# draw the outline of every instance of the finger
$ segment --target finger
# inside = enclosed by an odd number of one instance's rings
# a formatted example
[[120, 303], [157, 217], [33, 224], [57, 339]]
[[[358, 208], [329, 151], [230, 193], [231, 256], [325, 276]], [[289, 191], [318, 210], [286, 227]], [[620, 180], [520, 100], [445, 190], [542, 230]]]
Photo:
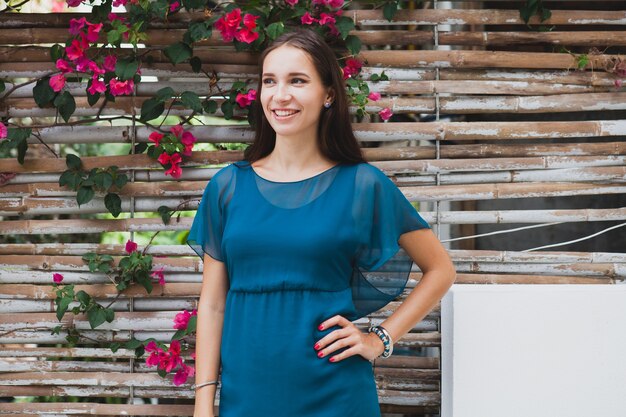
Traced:
[[341, 338], [349, 336], [352, 332], [351, 329], [342, 328], [342, 329], [335, 330], [331, 332], [318, 341], [313, 347], [317, 350], [322, 349], [327, 346], [334, 341]]
[[353, 323], [351, 322], [344, 317], [340, 315], [336, 315], [326, 320], [319, 324], [318, 328], [319, 330], [323, 330], [333, 326], [334, 325], [339, 325], [343, 327], [344, 327]]
[[354, 345], [358, 343], [358, 339], [352, 335], [341, 338], [335, 341], [327, 346], [323, 348], [318, 351], [318, 357], [322, 358], [327, 356], [336, 351], [342, 348]]
[[347, 349], [342, 352], [335, 355], [330, 356], [328, 360], [331, 362], [335, 363], [347, 358], [356, 354], [358, 354], [358, 347], [354, 346], [348, 349]]

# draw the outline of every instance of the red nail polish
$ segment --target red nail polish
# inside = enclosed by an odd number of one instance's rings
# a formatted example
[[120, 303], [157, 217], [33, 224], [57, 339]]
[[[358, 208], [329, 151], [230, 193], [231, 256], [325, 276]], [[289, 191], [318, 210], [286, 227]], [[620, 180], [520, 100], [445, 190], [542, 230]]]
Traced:
[[321, 323], [318, 327], [319, 330], [323, 330], [323, 328], [324, 328], [322, 324]]
[[320, 346], [319, 343], [316, 343], [314, 347], [315, 350], [318, 350]]
[[318, 351], [318, 356], [319, 358], [323, 357], [323, 353], [321, 350], [319, 353]]
[[328, 360], [331, 362], [335, 362], [336, 358], [335, 360], [335, 357], [332, 357]]

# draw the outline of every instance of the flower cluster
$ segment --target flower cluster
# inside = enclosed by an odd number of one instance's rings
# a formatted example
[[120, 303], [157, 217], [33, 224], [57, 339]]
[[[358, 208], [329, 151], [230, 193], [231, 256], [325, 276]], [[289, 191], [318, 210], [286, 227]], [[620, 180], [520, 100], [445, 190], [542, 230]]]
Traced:
[[256, 20], [260, 17], [253, 14], [245, 14], [242, 18], [242, 12], [240, 8], [236, 8], [231, 11], [220, 18], [216, 21], [214, 26], [220, 33], [224, 42], [231, 42], [235, 39], [240, 42], [250, 44], [260, 37], [257, 30], [257, 25]]
[[146, 345], [145, 350], [149, 355], [146, 359], [146, 365], [150, 367], [155, 366], [166, 373], [176, 371], [173, 379], [173, 383], [178, 386], [184, 384], [189, 377], [193, 377], [195, 373], [194, 367], [186, 365], [184, 360], [181, 355], [181, 346], [179, 340], [172, 340], [168, 349], [166, 350], [158, 346], [155, 341], [151, 341]]
[[0, 139], [4, 139], [6, 138], [8, 134], [8, 130], [7, 127], [4, 123], [0, 122]]
[[[67, 59], [59, 58], [56, 62], [56, 68], [62, 72], [50, 78], [49, 85], [56, 92], [61, 91], [66, 84], [66, 74], [73, 72], [92, 74], [87, 90], [90, 95], [102, 94], [108, 89], [103, 79], [110, 79], [108, 86], [110, 94], [114, 96], [132, 94], [134, 87], [134, 82], [132, 78], [124, 80], [114, 76], [105, 77], [105, 73], [115, 73], [117, 58], [113, 55], [107, 55], [100, 64], [88, 58], [85, 52], [89, 49], [90, 44], [98, 41], [103, 25], [102, 23], [90, 23], [84, 16], [79, 19], [71, 19], [69, 31], [75, 37], [65, 51]], [[121, 20], [112, 13], [109, 17], [113, 20]], [[139, 67], [136, 73], [140, 73]]]
[[[322, 12], [319, 14], [319, 18], [317, 18], [312, 15], [307, 11], [301, 18], [301, 23], [304, 25], [312, 25], [316, 23], [320, 26], [324, 26], [328, 27], [331, 35], [336, 36], [340, 36], [340, 32], [336, 26], [337, 17], [342, 16], [343, 10], [339, 9], [339, 10], [328, 12], [330, 13]], [[324, 4], [320, 2], [319, 4]], [[340, 2], [343, 4], [343, 1]]]
[[239, 107], [244, 108], [248, 107], [251, 104], [256, 100], [256, 96], [257, 92], [253, 89], [249, 89], [245, 94], [238, 92], [235, 100], [239, 106]]
[[357, 59], [353, 58], [349, 58], [345, 60], [345, 65], [342, 70], [343, 72], [343, 79], [345, 80], [349, 78], [354, 77], [359, 74], [362, 68], [363, 63]]
[[183, 156], [191, 156], [196, 139], [190, 131], [184, 131], [182, 125], [177, 125], [170, 128], [171, 133], [165, 134], [154, 132], [150, 134], [149, 139], [154, 144], [148, 150], [148, 155], [158, 160], [161, 165], [166, 168], [165, 175], [169, 175], [173, 178], [179, 178], [182, 174], [182, 169], [180, 165]]

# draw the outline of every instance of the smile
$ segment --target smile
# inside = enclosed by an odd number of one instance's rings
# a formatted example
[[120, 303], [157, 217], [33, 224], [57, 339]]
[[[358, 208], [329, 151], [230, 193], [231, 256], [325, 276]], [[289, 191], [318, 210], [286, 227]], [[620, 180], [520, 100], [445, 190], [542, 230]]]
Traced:
[[280, 120], [287, 119], [300, 112], [297, 110], [273, 110], [272, 113], [274, 114], [275, 118]]

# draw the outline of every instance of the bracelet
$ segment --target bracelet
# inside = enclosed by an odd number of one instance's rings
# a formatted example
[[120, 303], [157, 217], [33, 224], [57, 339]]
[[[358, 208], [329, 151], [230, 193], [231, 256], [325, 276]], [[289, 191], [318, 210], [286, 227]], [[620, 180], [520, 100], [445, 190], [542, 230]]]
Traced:
[[392, 355], [393, 349], [393, 341], [389, 333], [384, 327], [380, 326], [372, 326], [369, 328], [369, 332], [373, 332], [380, 338], [384, 345], [384, 352], [379, 356], [383, 358], [387, 358]]
[[204, 382], [200, 384], [193, 384], [190, 388], [195, 390], [204, 386], [211, 385], [218, 385], [218, 381], [216, 380], [212, 381], [210, 381]]

